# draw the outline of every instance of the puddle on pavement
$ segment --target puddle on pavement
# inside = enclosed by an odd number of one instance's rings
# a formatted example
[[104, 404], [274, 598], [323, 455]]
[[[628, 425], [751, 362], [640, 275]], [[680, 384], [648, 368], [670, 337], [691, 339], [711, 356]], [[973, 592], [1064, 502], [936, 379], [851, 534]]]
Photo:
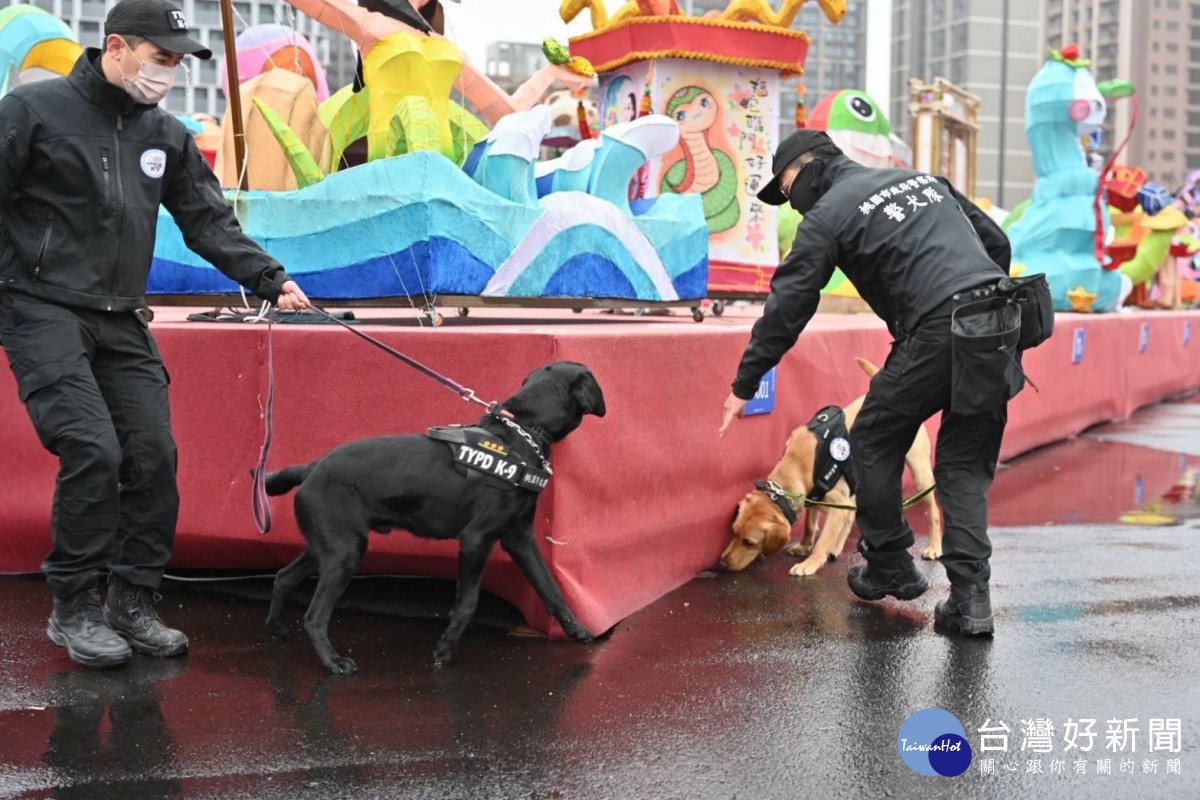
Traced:
[[1100, 524], [1173, 525], [1200, 519], [1200, 394], [1181, 401], [1165, 403], [1137, 412], [1127, 421], [1095, 428], [1076, 439], [1047, 447], [1021, 457], [1001, 467], [989, 495], [990, 505], [989, 521], [992, 526], [1009, 527], [1051, 524]]

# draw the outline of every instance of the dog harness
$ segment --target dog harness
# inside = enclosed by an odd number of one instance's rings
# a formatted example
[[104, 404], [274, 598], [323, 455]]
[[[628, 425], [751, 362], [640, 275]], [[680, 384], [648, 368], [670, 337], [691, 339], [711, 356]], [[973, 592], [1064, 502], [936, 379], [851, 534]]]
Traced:
[[852, 495], [856, 493], [856, 485], [850, 447], [843, 409], [834, 405], [821, 409], [807, 425], [807, 429], [817, 438], [814, 467], [813, 486], [807, 497], [812, 501], [821, 501], [843, 476], [846, 480]]
[[[845, 477], [853, 495], [856, 487], [844, 413], [839, 406], [827, 406], [819, 411], [806, 426], [817, 439], [814, 466], [814, 485], [808, 495], [802, 497], [787, 491], [776, 482], [769, 480], [757, 480], [754, 486], [775, 503], [790, 525], [795, 525], [799, 516], [795, 501], [802, 501], [804, 506], [815, 505], [854, 510], [854, 506], [822, 502], [827, 493], [833, 488], [841, 477]], [[929, 494], [927, 490], [912, 501]]]
[[432, 427], [426, 433], [427, 438], [448, 443], [459, 473], [466, 474], [470, 471], [479, 472], [488, 484], [505, 490], [520, 489], [539, 494], [546, 488], [552, 475], [547, 462], [542, 462], [545, 469], [529, 464], [522, 455], [491, 432], [481, 427], [454, 426]]
[[778, 506], [790, 525], [795, 525], [798, 519], [798, 511], [785, 490], [772, 480], [757, 480], [754, 487], [762, 492]]

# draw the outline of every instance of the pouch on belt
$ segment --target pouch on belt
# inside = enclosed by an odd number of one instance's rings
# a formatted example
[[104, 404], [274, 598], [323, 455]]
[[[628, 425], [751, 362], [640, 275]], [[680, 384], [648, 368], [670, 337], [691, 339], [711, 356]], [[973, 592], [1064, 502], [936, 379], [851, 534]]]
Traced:
[[1020, 306], [1004, 295], [994, 295], [983, 299], [959, 304], [952, 313], [951, 324], [952, 358], [951, 412], [965, 415], [989, 412], [1011, 400], [1024, 387], [1025, 379], [1018, 357], [1022, 323]]

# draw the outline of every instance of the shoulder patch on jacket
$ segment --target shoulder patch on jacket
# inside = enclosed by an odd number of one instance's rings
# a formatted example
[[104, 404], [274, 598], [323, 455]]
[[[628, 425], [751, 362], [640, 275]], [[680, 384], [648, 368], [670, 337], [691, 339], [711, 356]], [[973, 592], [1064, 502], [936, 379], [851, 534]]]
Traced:
[[143, 173], [148, 177], [155, 179], [160, 179], [163, 175], [165, 171], [167, 158], [165, 151], [157, 148], [152, 148], [144, 151], [140, 158], [140, 165]]

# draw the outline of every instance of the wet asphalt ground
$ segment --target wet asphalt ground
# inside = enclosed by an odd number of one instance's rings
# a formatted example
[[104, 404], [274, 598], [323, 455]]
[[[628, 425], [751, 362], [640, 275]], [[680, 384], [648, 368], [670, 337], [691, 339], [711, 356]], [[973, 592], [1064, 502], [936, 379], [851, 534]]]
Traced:
[[[1200, 468], [1200, 402], [1193, 400], [1146, 409], [1129, 421], [1026, 456], [1001, 469], [993, 493], [995, 639], [959, 640], [931, 632], [932, 607], [948, 590], [941, 567], [925, 563], [935, 588], [916, 602], [856, 602], [845, 585], [846, 570], [858, 562], [853, 535], [842, 558], [811, 579], [789, 578], [790, 557], [781, 555], [738, 574], [706, 574], [621, 623], [607, 641], [588, 646], [510, 635], [520, 618], [500, 600], [486, 602], [449, 669], [433, 670], [431, 655], [453, 588], [436, 580], [358, 579], [331, 626], [338, 648], [358, 661], [361, 672], [352, 678], [327, 678], [303, 637], [285, 645], [268, 643], [263, 623], [268, 580], [167, 584], [161, 612], [192, 637], [190, 656], [166, 661], [139, 657], [125, 670], [97, 673], [76, 668], [43, 635], [50, 598], [40, 579], [0, 579], [0, 797], [123, 798], [721, 798], [1200, 797], [1200, 514], [1195, 477]], [[961, 720], [975, 759], [960, 777], [925, 777], [908, 769], [897, 750], [898, 731], [910, 713], [930, 707], [945, 709]], [[1095, 718], [1096, 739], [1078, 774], [1079, 750], [1065, 750], [1065, 721]], [[1052, 723], [1051, 753], [1021, 750], [1025, 719]], [[1107, 749], [1108, 720], [1130, 720], [1134, 749]], [[981, 751], [980, 726], [1008, 725], [1008, 751]], [[1178, 741], [1162, 735], [1152, 753], [1151, 719], [1180, 720]], [[1112, 774], [1099, 774], [1097, 759], [1109, 758]]]

